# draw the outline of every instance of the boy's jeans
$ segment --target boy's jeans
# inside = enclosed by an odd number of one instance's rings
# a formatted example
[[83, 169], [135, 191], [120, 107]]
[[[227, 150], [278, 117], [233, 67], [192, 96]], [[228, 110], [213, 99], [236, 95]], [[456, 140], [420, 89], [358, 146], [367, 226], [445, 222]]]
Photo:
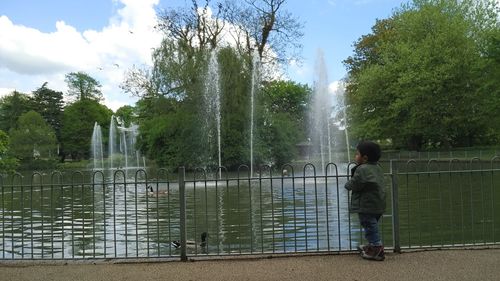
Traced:
[[365, 232], [365, 237], [369, 243], [369, 244], [374, 246], [378, 246], [382, 245], [382, 243], [379, 232], [378, 226], [378, 222], [381, 216], [381, 214], [373, 214], [359, 213], [359, 217], [360, 223], [363, 228]]

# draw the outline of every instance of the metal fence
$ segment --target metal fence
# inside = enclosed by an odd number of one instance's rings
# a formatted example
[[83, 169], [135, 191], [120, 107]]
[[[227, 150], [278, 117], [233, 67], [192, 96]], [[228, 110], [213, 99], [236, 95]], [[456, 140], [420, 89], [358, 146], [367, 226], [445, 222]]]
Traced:
[[[356, 215], [348, 212], [349, 193], [343, 187], [348, 177], [349, 165], [330, 164], [319, 171], [312, 163], [299, 168], [288, 165], [276, 170], [264, 166], [253, 176], [245, 165], [233, 173], [222, 169], [213, 175], [201, 169], [187, 172], [182, 168], [172, 173], [166, 170], [150, 171], [96, 171], [22, 175], [0, 178], [0, 260], [30, 260], [168, 258], [185, 260], [189, 257], [334, 252], [351, 252], [364, 240]], [[496, 157], [489, 161], [482, 161], [476, 158], [469, 161], [393, 161], [381, 164], [387, 168], [386, 178], [388, 209], [381, 222], [383, 241], [387, 248], [399, 251], [406, 249], [500, 244], [500, 159]]]

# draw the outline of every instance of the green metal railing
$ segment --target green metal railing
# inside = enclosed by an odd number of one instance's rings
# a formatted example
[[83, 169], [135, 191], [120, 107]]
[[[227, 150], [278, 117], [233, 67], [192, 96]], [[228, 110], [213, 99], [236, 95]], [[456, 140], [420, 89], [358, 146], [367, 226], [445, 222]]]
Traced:
[[[363, 239], [357, 216], [348, 212], [349, 193], [343, 187], [348, 177], [349, 165], [328, 164], [321, 172], [312, 163], [299, 168], [287, 165], [277, 170], [267, 166], [262, 167], [252, 176], [247, 166], [242, 166], [235, 172], [228, 172], [222, 166], [217, 174], [211, 174], [203, 170], [185, 171], [184, 167], [173, 173], [166, 170], [150, 171], [141, 170], [104, 172], [100, 171], [20, 175], [0, 178], [0, 260], [128, 259], [133, 258], [167, 258], [185, 260], [189, 257], [347, 252], [354, 251]], [[496, 157], [486, 162], [477, 158], [467, 161], [453, 159], [449, 160], [405, 161], [394, 160], [387, 163], [386, 181], [388, 208], [382, 219], [381, 230], [385, 247], [398, 252], [409, 249], [499, 245], [500, 238], [500, 159]], [[208, 234], [206, 241], [201, 241], [203, 232]]]

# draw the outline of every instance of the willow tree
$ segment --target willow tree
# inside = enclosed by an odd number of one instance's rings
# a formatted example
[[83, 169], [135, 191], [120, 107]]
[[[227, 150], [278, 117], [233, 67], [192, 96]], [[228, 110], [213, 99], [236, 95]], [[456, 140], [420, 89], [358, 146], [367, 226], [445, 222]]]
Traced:
[[[210, 150], [199, 142], [203, 132], [202, 125], [208, 117], [198, 114], [204, 111], [205, 74], [208, 70], [209, 60], [216, 50], [221, 72], [221, 111], [223, 127], [224, 162], [230, 166], [247, 158], [242, 148], [248, 137], [243, 137], [249, 126], [242, 121], [248, 121], [250, 76], [252, 66], [251, 55], [254, 49], [258, 49], [261, 58], [267, 54], [279, 54], [272, 58], [276, 61], [285, 56], [286, 47], [270, 51], [269, 45], [285, 39], [297, 38], [282, 27], [288, 26], [285, 20], [291, 21], [292, 17], [281, 17], [285, 1], [246, 1], [235, 6], [233, 2], [227, 1], [213, 5], [211, 0], [201, 1], [192, 0], [189, 7], [160, 10], [158, 28], [165, 35], [161, 45], [153, 51], [153, 67], [149, 69], [134, 69], [129, 72], [122, 86], [127, 92], [141, 96], [138, 113], [141, 135], [139, 143], [149, 156], [160, 160], [161, 164], [194, 166], [203, 163], [205, 151]], [[274, 35], [281, 32], [290, 35], [283, 37]], [[165, 108], [156, 107], [155, 103], [166, 104]], [[258, 30], [262, 31], [259, 36]]]

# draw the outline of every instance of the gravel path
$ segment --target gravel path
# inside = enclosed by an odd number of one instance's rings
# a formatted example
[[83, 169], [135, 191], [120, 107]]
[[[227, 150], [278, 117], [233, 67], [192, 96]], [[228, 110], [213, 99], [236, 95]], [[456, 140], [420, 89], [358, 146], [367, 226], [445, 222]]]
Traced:
[[367, 261], [354, 254], [311, 256], [280, 257], [257, 259], [207, 260], [191, 262], [112, 263], [106, 262], [92, 263], [47, 264], [0, 262], [0, 281], [75, 280], [81, 281], [94, 280], [137, 280], [141, 281], [150, 280], [202, 280], [206, 281], [215, 280], [219, 281], [230, 280], [298, 280], [302, 281], [311, 280], [317, 281], [324, 280], [416, 280], [420, 281], [429, 280], [500, 280], [500, 248], [477, 250], [447, 250], [412, 252], [400, 254], [387, 254], [384, 262]]

